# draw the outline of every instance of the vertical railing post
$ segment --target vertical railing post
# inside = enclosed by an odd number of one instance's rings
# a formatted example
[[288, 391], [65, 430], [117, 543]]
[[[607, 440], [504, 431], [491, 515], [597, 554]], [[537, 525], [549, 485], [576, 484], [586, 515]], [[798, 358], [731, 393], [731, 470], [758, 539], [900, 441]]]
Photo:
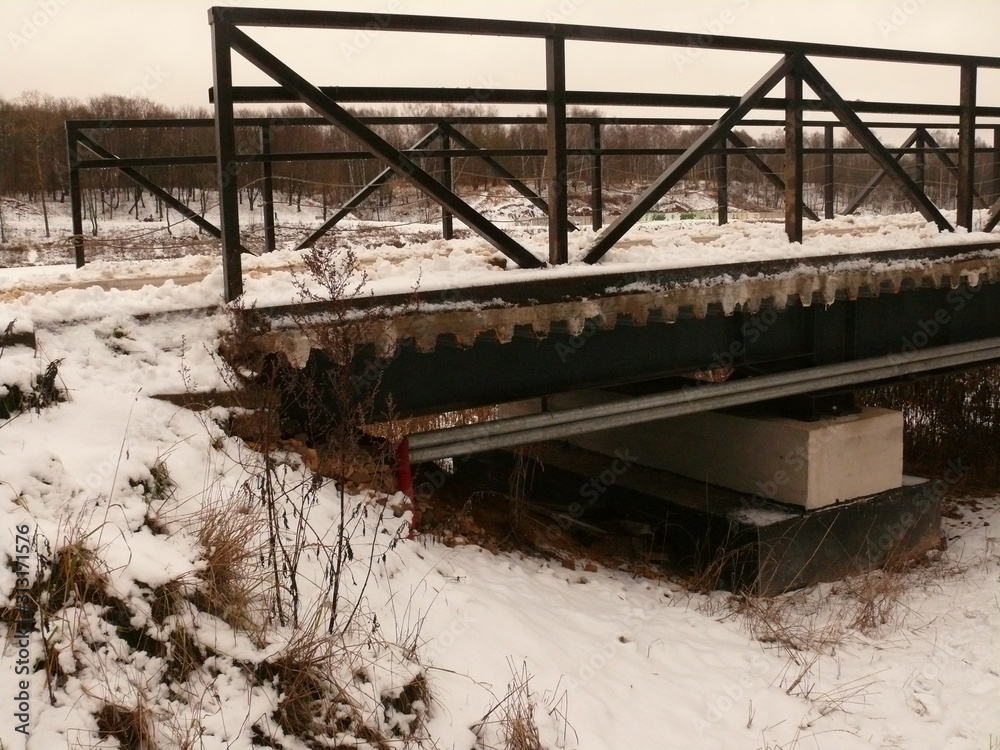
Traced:
[[974, 204], [975, 146], [975, 117], [977, 70], [975, 65], [967, 64], [961, 66], [960, 88], [959, 123], [957, 209], [956, 224], [971, 231]]
[[[446, 240], [450, 240], [454, 238], [453, 221], [453, 214], [446, 208], [442, 206], [442, 237]], [[446, 189], [453, 190], [452, 158], [448, 156], [442, 157], [442, 183]], [[451, 138], [447, 129], [443, 129], [440, 137], [442, 150], [451, 150]]]
[[990, 201], [991, 205], [1000, 199], [1000, 127], [994, 127], [993, 132], [992, 174], [992, 189], [990, 192]]
[[824, 147], [827, 151], [824, 155], [824, 170], [823, 174], [824, 194], [824, 218], [828, 220], [835, 217], [835, 172], [834, 161], [835, 135], [834, 126], [829, 124], [824, 126]]
[[926, 144], [922, 127], [916, 131], [914, 144], [916, 148], [914, 181], [922, 191], [926, 194]]
[[241, 259], [235, 131], [232, 80], [231, 25], [224, 19], [226, 8], [213, 8], [208, 12], [212, 27], [213, 51], [213, 77], [217, 170], [217, 177], [219, 190], [220, 224], [223, 260], [224, 300], [230, 303], [243, 293]]
[[785, 115], [785, 149], [784, 172], [785, 194], [785, 229], [789, 242], [801, 242], [803, 237], [803, 121], [802, 103], [803, 84], [800, 66], [796, 57], [785, 79], [786, 110]]
[[[262, 163], [262, 201], [263, 221], [265, 237], [265, 252], [271, 252], [276, 249], [275, 222], [273, 191], [273, 165], [271, 161], [265, 159]], [[260, 152], [265, 158], [271, 154], [272, 141], [274, 133], [271, 123], [260, 127]]]
[[76, 128], [67, 125], [68, 176], [71, 208], [72, 230], [73, 237], [72, 243], [74, 249], [75, 263], [77, 268], [85, 266], [85, 248], [83, 236], [82, 198], [81, 189], [80, 171], [78, 166], [79, 158], [79, 151]]
[[567, 148], [565, 38], [556, 36], [546, 37], [546, 74], [547, 138], [546, 175], [548, 190], [546, 198], [549, 208], [549, 263], [553, 265], [563, 264], [568, 261], [568, 209], [567, 176], [568, 167]]
[[591, 126], [591, 145], [592, 153], [591, 176], [591, 196], [592, 230], [599, 231], [603, 225], [602, 161], [601, 152], [602, 144], [601, 123], [595, 121]]
[[726, 151], [726, 144], [724, 140], [720, 143], [720, 150], [717, 155], [716, 162], [716, 179], [717, 197], [718, 225], [722, 226], [728, 223], [728, 205], [729, 201], [728, 190], [728, 159]]

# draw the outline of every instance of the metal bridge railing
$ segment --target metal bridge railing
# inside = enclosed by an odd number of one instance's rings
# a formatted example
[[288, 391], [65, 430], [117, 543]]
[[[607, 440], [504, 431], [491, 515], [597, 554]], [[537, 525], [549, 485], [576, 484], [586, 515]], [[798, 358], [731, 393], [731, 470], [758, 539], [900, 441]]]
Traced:
[[[713, 35], [701, 41], [713, 49], [781, 55], [743, 96], [577, 91], [566, 89], [566, 44], [580, 41], [679, 47], [690, 46], [689, 34], [663, 31], [473, 19], [338, 12], [215, 7], [209, 11], [213, 42], [213, 120], [73, 121], [66, 123], [77, 264], [84, 263], [79, 171], [114, 166], [222, 241], [226, 300], [242, 294], [237, 171], [243, 164], [262, 163], [266, 250], [274, 249], [271, 166], [278, 161], [375, 158], [385, 169], [298, 246], [309, 246], [393, 176], [404, 179], [441, 206], [444, 235], [450, 237], [452, 217], [458, 218], [521, 267], [540, 267], [544, 263], [453, 191], [451, 159], [474, 156], [548, 215], [548, 264], [567, 263], [570, 222], [568, 212], [568, 159], [572, 156], [590, 159], [592, 227], [602, 230], [585, 253], [586, 263], [597, 263], [648, 211], [700, 161], [712, 158], [720, 175], [720, 222], [725, 222], [727, 160], [743, 156], [785, 195], [785, 229], [790, 241], [802, 241], [803, 218], [819, 218], [804, 202], [804, 156], [824, 155], [824, 216], [833, 217], [834, 154], [864, 152], [872, 157], [880, 170], [849, 206], [852, 211], [887, 176], [927, 220], [943, 231], [954, 229], [922, 185], [922, 166], [928, 154], [940, 159], [957, 181], [957, 225], [970, 229], [977, 195], [974, 182], [976, 153], [990, 153], [996, 182], [1000, 184], [1000, 108], [976, 105], [978, 70], [1000, 68], [1000, 57], [902, 51]], [[422, 87], [343, 87], [314, 85], [240, 29], [260, 26], [309, 29], [365, 29], [375, 21], [386, 32], [448, 33], [544, 39], [546, 84], [544, 90]], [[961, 78], [955, 104], [846, 101], [813, 63], [821, 57], [959, 68]], [[214, 127], [215, 154], [120, 159], [91, 138], [93, 128], [138, 127]], [[602, 158], [639, 153], [676, 156], [668, 168], [607, 226], [603, 226]], [[521, 118], [429, 117], [359, 118], [341, 105], [362, 102], [419, 102], [444, 104], [468, 101], [544, 105], [545, 117]], [[220, 192], [220, 220], [217, 228], [137, 171], [145, 166], [214, 163]], [[611, 149], [602, 147], [602, 127], [608, 124], [675, 123], [705, 128], [691, 145], [682, 149]], [[275, 126], [332, 124], [353, 138], [364, 151], [323, 153], [278, 153], [271, 149]], [[483, 149], [460, 130], [460, 125], [484, 122], [544, 124], [547, 139], [543, 149]], [[570, 118], [566, 110], [570, 106], [641, 106], [725, 110], [719, 118]], [[759, 124], [785, 126], [784, 160], [780, 175], [760, 157], [776, 150], [754, 149], [733, 128]], [[235, 117], [235, 104], [301, 102], [319, 116], [279, 120]], [[543, 197], [496, 160], [505, 156], [544, 156], [546, 189]], [[374, 125], [426, 124], [428, 129], [410, 149], [396, 148], [374, 130]], [[276, 86], [237, 86], [233, 81], [232, 52], [239, 54], [275, 81]], [[259, 153], [248, 154], [237, 151], [236, 129], [248, 126], [259, 128]], [[901, 147], [886, 148], [873, 130], [892, 127], [911, 131]], [[958, 128], [958, 148], [944, 150], [930, 135], [934, 127]], [[590, 128], [588, 148], [569, 148], [567, 134], [570, 127]], [[803, 131], [822, 126], [825, 144], [820, 148], [805, 148]], [[835, 148], [834, 131], [843, 127], [859, 145], [851, 149]], [[421, 165], [428, 158], [442, 159], [442, 179], [437, 179]], [[994, 147], [976, 147], [975, 134], [985, 129], [993, 131]], [[908, 122], [863, 121], [862, 115], [908, 116]], [[917, 174], [912, 177], [900, 162], [904, 154], [916, 154]], [[985, 227], [990, 232], [1000, 220], [1000, 201], [993, 206]], [[780, 111], [779, 118], [748, 117], [760, 111]], [[97, 159], [80, 159], [81, 146], [96, 154]], [[771, 95], [781, 85], [783, 96]]]

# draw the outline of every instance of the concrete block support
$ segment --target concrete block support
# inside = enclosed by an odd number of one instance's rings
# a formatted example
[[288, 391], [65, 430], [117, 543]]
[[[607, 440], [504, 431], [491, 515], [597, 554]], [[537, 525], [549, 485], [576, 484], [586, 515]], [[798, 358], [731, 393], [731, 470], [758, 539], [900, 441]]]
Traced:
[[[758, 497], [812, 510], [901, 487], [902, 483], [903, 414], [886, 409], [864, 408], [861, 413], [807, 422], [748, 411], [708, 412], [576, 436], [570, 441], [581, 447], [610, 455], [625, 448], [643, 464]], [[586, 391], [552, 397], [551, 409], [561, 409], [620, 398], [614, 394], [598, 391]]]

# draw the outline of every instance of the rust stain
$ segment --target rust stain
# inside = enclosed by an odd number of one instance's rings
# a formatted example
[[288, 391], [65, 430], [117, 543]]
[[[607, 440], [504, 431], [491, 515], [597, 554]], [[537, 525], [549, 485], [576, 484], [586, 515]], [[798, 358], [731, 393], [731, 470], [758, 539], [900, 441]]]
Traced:
[[[767, 306], [783, 311], [790, 303], [832, 305], [836, 299], [855, 299], [887, 293], [897, 294], [905, 287], [954, 288], [963, 282], [975, 286], [982, 282], [1000, 283], [1000, 258], [980, 258], [936, 263], [927, 266], [907, 268], [857, 268], [734, 280], [714, 280], [664, 289], [611, 294], [583, 300], [519, 306], [511, 305], [444, 310], [432, 313], [417, 311], [388, 314], [363, 328], [366, 342], [374, 344], [381, 357], [391, 357], [403, 341], [412, 341], [421, 352], [434, 351], [440, 337], [451, 337], [461, 346], [471, 346], [478, 336], [492, 331], [499, 342], [509, 342], [519, 328], [541, 339], [548, 335], [554, 325], [564, 327], [573, 335], [583, 335], [589, 322], [604, 330], [615, 328], [626, 317], [632, 325], [647, 325], [652, 314], [657, 322], [672, 323], [684, 314], [704, 318], [714, 306], [728, 316], [738, 309], [754, 313]], [[308, 345], [301, 331], [272, 331], [261, 345], [266, 350], [283, 353], [300, 363]]]

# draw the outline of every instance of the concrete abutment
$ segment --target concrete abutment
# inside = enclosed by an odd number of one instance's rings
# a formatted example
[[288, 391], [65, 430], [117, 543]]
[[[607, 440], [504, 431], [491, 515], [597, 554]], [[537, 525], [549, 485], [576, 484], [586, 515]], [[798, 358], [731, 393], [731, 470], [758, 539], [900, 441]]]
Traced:
[[[635, 463], [615, 476], [614, 486], [602, 487], [601, 503], [638, 503], [662, 518], [664, 554], [684, 558], [700, 569], [722, 562], [722, 585], [768, 594], [866, 572], [917, 557], [940, 545], [940, 502], [948, 487], [903, 475], [903, 420], [901, 412], [867, 407], [858, 412], [809, 422], [779, 416], [760, 405], [745, 408], [696, 414], [573, 436], [566, 448], [546, 448], [542, 458], [550, 479], [565, 471], [567, 484], [578, 484], [589, 475], [584, 467], [609, 465], [624, 453]], [[609, 391], [588, 390], [548, 397], [546, 409], [560, 410], [604, 403], [622, 397]], [[504, 417], [540, 410], [540, 401], [528, 401], [506, 407]]]

